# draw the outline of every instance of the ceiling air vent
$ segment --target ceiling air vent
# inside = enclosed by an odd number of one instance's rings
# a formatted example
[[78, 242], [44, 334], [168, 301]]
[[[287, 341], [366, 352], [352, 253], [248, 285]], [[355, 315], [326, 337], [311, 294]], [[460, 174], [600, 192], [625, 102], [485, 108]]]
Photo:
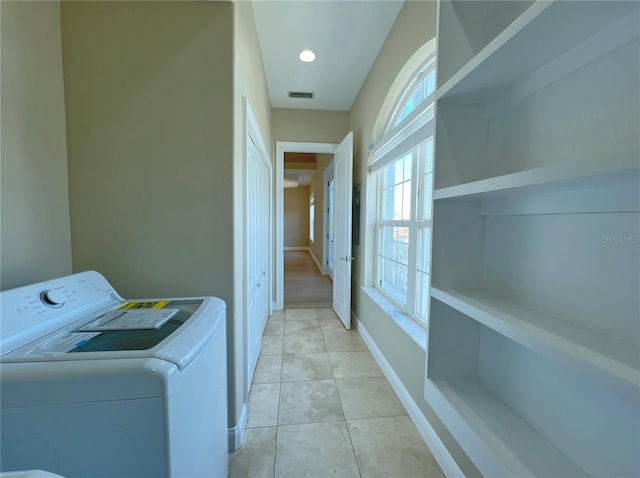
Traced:
[[311, 92], [299, 92], [289, 91], [289, 98], [298, 99], [313, 99], [315, 93]]

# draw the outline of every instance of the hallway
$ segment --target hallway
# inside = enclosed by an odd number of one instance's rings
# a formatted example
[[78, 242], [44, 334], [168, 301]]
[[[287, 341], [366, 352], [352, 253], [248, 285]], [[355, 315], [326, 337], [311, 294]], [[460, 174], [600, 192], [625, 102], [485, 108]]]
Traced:
[[290, 308], [273, 314], [268, 320], [263, 338], [263, 347], [253, 380], [248, 402], [248, 422], [242, 449], [230, 455], [229, 477], [259, 478], [310, 477], [438, 477], [443, 476], [438, 466], [391, 387], [356, 330], [346, 331], [331, 308]]

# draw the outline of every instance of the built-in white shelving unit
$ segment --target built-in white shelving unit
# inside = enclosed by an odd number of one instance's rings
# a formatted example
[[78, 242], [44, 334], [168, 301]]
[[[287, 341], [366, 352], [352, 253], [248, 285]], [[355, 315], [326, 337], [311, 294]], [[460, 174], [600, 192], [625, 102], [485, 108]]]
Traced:
[[484, 1], [440, 0], [438, 11], [438, 53], [431, 298], [424, 397], [484, 476], [640, 476], [640, 45], [640, 3], [620, 1]]

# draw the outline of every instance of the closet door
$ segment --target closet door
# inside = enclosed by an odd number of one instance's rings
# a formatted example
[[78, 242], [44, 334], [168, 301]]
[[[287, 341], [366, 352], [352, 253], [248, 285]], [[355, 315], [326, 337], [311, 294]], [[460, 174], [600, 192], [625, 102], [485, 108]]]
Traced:
[[262, 337], [270, 309], [270, 262], [271, 240], [271, 166], [256, 128], [250, 120], [247, 135], [246, 177], [245, 236], [246, 243], [244, 288], [245, 292], [247, 352], [247, 380], [250, 385], [261, 349]]

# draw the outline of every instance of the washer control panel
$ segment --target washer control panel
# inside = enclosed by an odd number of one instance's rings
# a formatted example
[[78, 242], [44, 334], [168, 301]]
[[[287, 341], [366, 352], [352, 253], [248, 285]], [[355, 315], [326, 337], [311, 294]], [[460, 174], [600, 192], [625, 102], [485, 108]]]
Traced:
[[16, 347], [17, 342], [20, 346], [26, 340], [37, 336], [47, 330], [53, 330], [78, 319], [94, 310], [103, 307], [108, 303], [121, 299], [106, 279], [94, 270], [80, 273], [18, 288], [0, 292], [0, 325], [1, 335], [0, 350], [3, 355]]

